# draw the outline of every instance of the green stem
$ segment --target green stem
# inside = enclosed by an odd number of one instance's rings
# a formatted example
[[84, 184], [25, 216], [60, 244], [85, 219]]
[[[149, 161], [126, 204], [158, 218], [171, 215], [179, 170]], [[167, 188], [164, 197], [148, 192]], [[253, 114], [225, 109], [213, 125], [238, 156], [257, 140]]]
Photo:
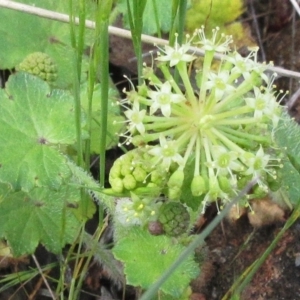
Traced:
[[215, 122], [214, 120], [214, 125], [236, 125], [247, 124], [251, 124], [259, 122], [258, 120], [253, 117], [248, 118], [232, 119], [225, 119]]
[[203, 66], [203, 69], [201, 70], [202, 74], [201, 81], [199, 97], [199, 102], [201, 103], [205, 103], [206, 101], [206, 91], [205, 84], [207, 81], [208, 73], [209, 73], [211, 69], [211, 65], [214, 55], [214, 51], [205, 51]]
[[200, 174], [200, 170], [199, 166], [200, 168], [201, 152], [201, 141], [199, 136], [197, 135], [196, 143], [195, 156], [195, 163], [194, 176], [198, 176]]
[[194, 91], [189, 78], [187, 70], [187, 66], [186, 62], [182, 61], [180, 61], [176, 66], [176, 67], [179, 72], [180, 76], [182, 80], [188, 97], [188, 99], [194, 109], [198, 110], [198, 102], [195, 95]]
[[216, 136], [230, 149], [234, 151], [236, 151], [241, 154], [245, 152], [243, 149], [234, 143], [215, 128], [211, 128], [211, 132]]
[[101, 92], [101, 114], [100, 151], [100, 183], [101, 187], [104, 187], [105, 177], [106, 150], [106, 140], [107, 124], [108, 104], [109, 82], [110, 78], [109, 77], [109, 35], [108, 30], [109, 22], [109, 18], [112, 7], [113, 0], [103, 0], [98, 3], [98, 12], [99, 14], [96, 19], [96, 27], [99, 31], [99, 35], [100, 41], [99, 45], [100, 61], [100, 70]]
[[[77, 164], [83, 167], [84, 163], [83, 158], [83, 147], [81, 127], [82, 122], [81, 117], [81, 111], [80, 88], [81, 66], [81, 60], [79, 44], [76, 43], [75, 22], [73, 12], [74, 8], [73, 7], [73, 0], [69, 0], [70, 20], [70, 37], [73, 50], [73, 89], [74, 99], [75, 117], [76, 133], [76, 137], [77, 145], [76, 143], [77, 157]], [[83, 23], [82, 17], [82, 13], [80, 22]], [[83, 39], [79, 37], [80, 40]]]
[[166, 130], [162, 132], [146, 134], [143, 137], [143, 142], [147, 143], [159, 139], [159, 136], [163, 134], [164, 136], [173, 135], [180, 132], [185, 132], [190, 127], [189, 124], [186, 124], [179, 126], [176, 128], [172, 128], [168, 130]]
[[250, 140], [251, 141], [256, 141], [260, 143], [270, 143], [270, 137], [261, 136], [257, 135], [250, 134], [245, 132], [241, 132], [237, 130], [229, 128], [228, 126], [218, 126], [219, 129], [225, 133], [226, 133]]
[[[203, 145], [205, 153], [205, 156], [206, 162], [211, 163], [212, 163], [211, 152], [210, 146], [207, 138], [203, 137], [202, 136]], [[210, 178], [213, 178], [215, 176], [213, 168], [209, 167], [208, 170], [208, 174]]]
[[164, 65], [163, 63], [159, 65], [159, 67], [163, 74], [166, 80], [169, 81], [172, 87], [177, 94], [179, 94], [183, 95], [182, 91], [181, 90], [174, 79], [170, 72], [170, 71], [169, 67], [165, 64]]
[[[142, 83], [143, 68], [142, 47], [141, 37], [142, 33], [143, 25], [143, 16], [147, 0], [127, 0], [127, 10], [129, 21], [132, 36], [132, 40], [134, 48], [135, 53], [137, 58], [138, 80], [138, 84], [141, 85]], [[130, 3], [132, 3], [132, 7], [131, 5]]]
[[229, 117], [235, 117], [239, 115], [245, 114], [251, 112], [253, 112], [253, 109], [247, 106], [243, 106], [232, 110], [221, 113], [217, 113], [212, 116], [214, 116], [214, 120], [218, 121]]
[[157, 129], [161, 131], [166, 129], [167, 128], [175, 126], [179, 125], [178, 124], [178, 120], [168, 120], [168, 119], [164, 121], [166, 122], [153, 123], [144, 125], [146, 130], [157, 130]]
[[195, 133], [191, 138], [190, 140], [187, 148], [184, 155], [184, 166], [187, 162], [187, 161], [189, 158], [191, 154], [197, 138], [197, 136]]
[[213, 112], [217, 112], [222, 111], [222, 109], [232, 101], [244, 95], [248, 92], [253, 89], [253, 86], [255, 86], [259, 84], [260, 80], [257, 73], [253, 72], [252, 72], [250, 76], [244, 81], [239, 85], [235, 92], [232, 93], [225, 98], [223, 100], [216, 104], [213, 110]]

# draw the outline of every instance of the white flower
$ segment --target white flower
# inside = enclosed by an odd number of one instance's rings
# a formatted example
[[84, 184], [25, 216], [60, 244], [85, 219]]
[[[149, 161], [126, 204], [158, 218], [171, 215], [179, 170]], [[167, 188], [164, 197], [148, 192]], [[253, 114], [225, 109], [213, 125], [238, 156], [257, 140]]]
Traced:
[[185, 97], [183, 95], [177, 94], [172, 93], [172, 89], [171, 84], [167, 81], [161, 85], [160, 90], [161, 91], [148, 91], [148, 95], [153, 101], [150, 108], [150, 114], [154, 114], [157, 110], [158, 109], [160, 109], [162, 113], [165, 117], [169, 117], [171, 114], [171, 104], [173, 103], [177, 103], [185, 101]]
[[274, 95], [267, 90], [266, 93], [262, 93], [260, 89], [257, 87], [253, 87], [254, 93], [254, 97], [251, 97], [245, 98], [245, 100], [248, 106], [254, 109], [254, 118], [256, 118], [259, 120], [264, 116], [266, 116], [272, 119], [273, 125], [275, 127], [277, 126], [279, 119], [279, 112], [280, 114], [279, 106]]
[[217, 74], [213, 72], [209, 72], [208, 76], [208, 80], [205, 84], [205, 88], [208, 89], [215, 89], [215, 96], [216, 100], [218, 100], [222, 98], [224, 94], [228, 94], [234, 92], [236, 88], [231, 84], [233, 83], [228, 83], [230, 76], [230, 72], [226, 70], [222, 70], [224, 71], [221, 71]]
[[142, 221], [140, 217], [135, 211], [133, 206], [133, 202], [128, 198], [119, 198], [116, 205], [115, 216], [116, 220], [118, 220], [121, 224], [126, 226], [135, 225], [141, 225]]
[[263, 147], [260, 144], [260, 147], [256, 154], [251, 153], [249, 152], [245, 152], [242, 156], [243, 161], [248, 169], [243, 173], [246, 175], [253, 175], [253, 178], [258, 177], [259, 177], [261, 173], [266, 172], [267, 172], [266, 168], [268, 164], [270, 159], [270, 155], [264, 153]]
[[176, 34], [176, 38], [174, 47], [173, 47], [166, 45], [164, 50], [160, 49], [165, 55], [160, 55], [159, 57], [155, 58], [160, 61], [169, 61], [170, 63], [170, 67], [177, 65], [180, 61], [189, 62], [193, 61], [196, 57], [192, 55], [187, 53], [190, 47], [190, 43], [189, 42], [180, 46], [177, 41], [177, 35]]
[[138, 102], [134, 102], [132, 109], [129, 109], [126, 111], [124, 113], [127, 118], [129, 122], [129, 126], [128, 130], [133, 133], [135, 129], [141, 134], [144, 134], [145, 132], [145, 128], [143, 122], [146, 112], [146, 110], [139, 110], [139, 104]]
[[239, 53], [235, 51], [233, 54], [229, 54], [226, 58], [226, 60], [233, 64], [234, 66], [231, 70], [231, 74], [234, 74], [241, 75], [246, 79], [250, 77], [250, 74], [257, 65], [256, 61], [252, 60], [252, 56], [256, 58], [258, 49], [255, 51], [251, 51], [247, 57], [242, 57]]
[[153, 161], [155, 166], [156, 165], [160, 163], [163, 168], [164, 169], [169, 170], [171, 163], [174, 162], [178, 164], [180, 167], [184, 162], [183, 158], [178, 152], [178, 147], [175, 140], [168, 140], [162, 135], [161, 134], [159, 138], [160, 142], [160, 146], [155, 146], [147, 152], [151, 155], [155, 156]]
[[222, 52], [220, 53], [226, 52], [230, 50], [229, 45], [232, 41], [232, 36], [227, 36], [221, 33], [221, 37], [217, 40], [219, 29], [219, 27], [216, 27], [216, 28], [212, 30], [212, 38], [207, 39], [205, 35], [204, 29], [203, 25], [197, 32], [200, 39], [200, 42], [197, 43], [202, 45], [202, 49], [206, 51], [211, 51]]
[[238, 153], [234, 151], [228, 151], [225, 147], [218, 145], [214, 145], [213, 148], [212, 153], [215, 160], [211, 163], [212, 167], [217, 169], [217, 174], [220, 175], [226, 175], [229, 173], [233, 179], [234, 176], [232, 171], [237, 171], [239, 172], [243, 170], [243, 166], [242, 165], [238, 160]]

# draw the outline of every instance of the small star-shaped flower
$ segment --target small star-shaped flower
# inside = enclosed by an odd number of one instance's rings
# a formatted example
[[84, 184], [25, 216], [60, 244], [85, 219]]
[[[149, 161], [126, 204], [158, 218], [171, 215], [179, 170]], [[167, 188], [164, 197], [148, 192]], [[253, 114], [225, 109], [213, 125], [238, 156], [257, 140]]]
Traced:
[[174, 103], [179, 103], [185, 101], [185, 97], [183, 95], [177, 94], [172, 93], [172, 89], [171, 85], [168, 81], [164, 83], [161, 86], [159, 91], [148, 91], [148, 95], [153, 101], [150, 108], [150, 114], [154, 114], [159, 108], [165, 117], [169, 117], [171, 114], [171, 104]]

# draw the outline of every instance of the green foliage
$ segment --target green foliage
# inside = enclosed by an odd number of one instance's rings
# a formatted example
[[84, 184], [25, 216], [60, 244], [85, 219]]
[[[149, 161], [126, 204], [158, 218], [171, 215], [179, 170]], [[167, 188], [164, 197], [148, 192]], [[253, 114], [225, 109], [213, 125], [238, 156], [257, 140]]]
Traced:
[[[144, 12], [143, 17], [143, 33], [152, 35], [156, 33], [161, 31], [165, 32], [169, 32], [172, 26], [171, 21], [172, 1], [168, 0], [154, 0], [150, 1], [147, 1]], [[117, 10], [123, 14], [123, 20], [125, 28], [129, 28], [129, 16], [128, 16], [126, 0], [119, 0], [117, 4]], [[153, 20], [157, 17], [159, 23], [158, 24]], [[156, 26], [159, 25], [159, 28]]]
[[299, 184], [294, 184], [300, 181], [300, 140], [300, 128], [298, 124], [286, 114], [284, 114], [281, 119], [277, 128], [275, 132], [275, 138], [279, 146], [282, 150], [282, 160], [283, 168], [279, 170], [280, 174], [279, 178], [281, 186], [286, 192], [288, 196], [289, 200], [294, 206], [298, 204], [300, 200], [300, 188]]
[[[133, 227], [126, 236], [122, 238], [118, 241], [113, 249], [114, 256], [124, 263], [124, 269], [127, 279], [128, 284], [139, 286], [146, 290], [152, 283], [156, 281], [159, 277], [175, 260], [184, 249], [184, 246], [180, 245], [174, 240], [166, 236], [152, 236], [141, 228]], [[198, 275], [198, 266], [190, 255], [182, 264], [161, 287], [161, 290], [165, 293], [177, 298], [181, 296], [187, 287], [190, 281]]]
[[[34, 52], [43, 52], [49, 55], [58, 66], [58, 76], [55, 85], [63, 89], [71, 86], [73, 78], [73, 58], [74, 52], [70, 45], [69, 29], [69, 25], [64, 23], [56, 22], [46, 19], [37, 17], [33, 15], [6, 9], [0, 9], [0, 69], [12, 69], [22, 62], [26, 56]], [[68, 1], [34, 0], [21, 0], [22, 3], [47, 9], [69, 14], [69, 6]], [[94, 12], [95, 1], [88, 1], [87, 4], [89, 11]], [[86, 41], [87, 45], [92, 42], [91, 37], [91, 32], [87, 32]], [[83, 72], [87, 70], [86, 62], [83, 65]]]
[[33, 253], [40, 242], [49, 250], [55, 253], [59, 253], [65, 244], [74, 242], [79, 232], [81, 221], [72, 213], [78, 209], [80, 201], [80, 189], [64, 186], [56, 191], [51, 190], [47, 188], [36, 188], [27, 193], [22, 191], [16, 192], [11, 192], [5, 184], [0, 184], [0, 194], [2, 194], [0, 205], [0, 237], [7, 239], [14, 255], [17, 256]]
[[10, 184], [15, 189], [21, 189], [28, 191], [37, 186], [45, 186], [56, 189], [61, 185], [63, 181], [70, 177], [70, 172], [68, 167], [65, 162], [65, 158], [61, 153], [64, 145], [69, 145], [75, 143], [75, 130], [73, 104], [73, 100], [69, 93], [57, 90], [50, 91], [49, 85], [41, 79], [29, 74], [23, 73], [19, 73], [10, 77], [5, 89], [0, 90], [0, 151], [1, 155], [0, 162], [1, 166], [0, 171], [0, 181]]

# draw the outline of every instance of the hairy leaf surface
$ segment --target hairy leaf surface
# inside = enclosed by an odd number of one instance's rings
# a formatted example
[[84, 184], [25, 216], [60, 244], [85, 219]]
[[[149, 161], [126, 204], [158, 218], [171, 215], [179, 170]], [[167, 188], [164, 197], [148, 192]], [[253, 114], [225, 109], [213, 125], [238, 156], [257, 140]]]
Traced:
[[47, 186], [53, 188], [58, 188], [62, 182], [70, 176], [70, 172], [68, 167], [65, 162], [65, 157], [60, 153], [60, 149], [65, 145], [74, 144], [76, 135], [75, 130], [73, 104], [73, 99], [67, 92], [54, 90], [50, 91], [49, 85], [37, 77], [23, 73], [19, 73], [10, 77], [5, 90], [0, 90], [0, 181], [8, 183], [15, 189], [21, 189], [28, 191], [36, 186]]

